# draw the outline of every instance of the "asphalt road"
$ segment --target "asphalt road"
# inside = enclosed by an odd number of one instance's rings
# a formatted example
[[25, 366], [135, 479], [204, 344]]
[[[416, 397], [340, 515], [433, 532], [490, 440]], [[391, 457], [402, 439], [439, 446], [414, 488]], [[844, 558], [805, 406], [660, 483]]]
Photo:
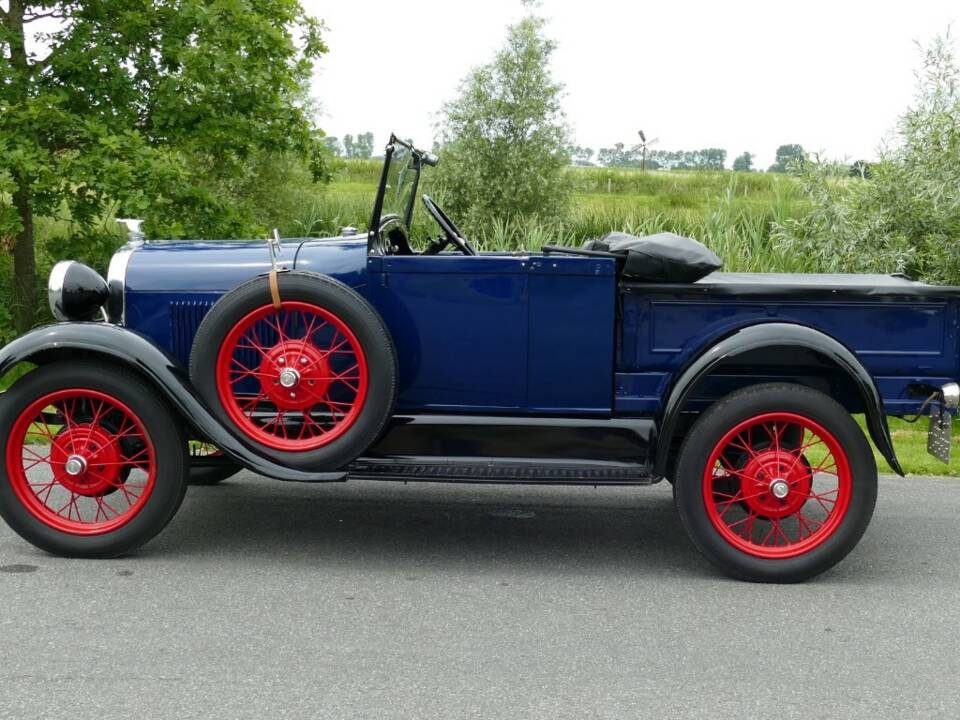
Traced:
[[702, 560], [686, 539], [673, 510], [668, 487], [624, 489], [488, 487], [358, 482], [329, 486], [287, 485], [244, 475], [216, 488], [192, 488], [172, 525], [134, 557], [112, 561], [68, 561], [41, 554], [0, 525], [0, 718], [35, 718], [484, 718], [849, 718], [960, 717], [960, 480], [883, 478], [876, 516], [866, 537], [844, 564], [802, 586], [758, 586], [726, 580]]

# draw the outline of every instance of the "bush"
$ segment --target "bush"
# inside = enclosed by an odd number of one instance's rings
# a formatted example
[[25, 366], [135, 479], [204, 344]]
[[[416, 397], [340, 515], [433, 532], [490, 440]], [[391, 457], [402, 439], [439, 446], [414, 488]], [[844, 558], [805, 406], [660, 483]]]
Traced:
[[914, 107], [908, 110], [897, 125], [897, 145], [883, 152], [880, 162], [871, 165], [867, 177], [848, 179], [849, 167], [815, 161], [807, 164], [801, 171], [802, 184], [814, 207], [807, 215], [778, 224], [773, 233], [782, 249], [811, 258], [818, 270], [849, 272], [900, 272], [932, 282], [960, 284], [960, 155], [960, 70], [957, 65], [949, 35], [937, 39], [924, 53], [924, 64], [918, 75], [918, 91]]

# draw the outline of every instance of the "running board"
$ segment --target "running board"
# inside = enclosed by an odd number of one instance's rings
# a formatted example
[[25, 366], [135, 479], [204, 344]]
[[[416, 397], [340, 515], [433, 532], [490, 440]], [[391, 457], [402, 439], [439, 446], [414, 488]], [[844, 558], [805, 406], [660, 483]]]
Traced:
[[567, 463], [523, 461], [512, 459], [486, 459], [482, 461], [458, 460], [440, 461], [426, 458], [397, 460], [360, 458], [345, 468], [351, 479], [382, 480], [412, 482], [447, 482], [521, 484], [590, 485], [649, 485], [655, 481], [650, 466], [618, 463]]

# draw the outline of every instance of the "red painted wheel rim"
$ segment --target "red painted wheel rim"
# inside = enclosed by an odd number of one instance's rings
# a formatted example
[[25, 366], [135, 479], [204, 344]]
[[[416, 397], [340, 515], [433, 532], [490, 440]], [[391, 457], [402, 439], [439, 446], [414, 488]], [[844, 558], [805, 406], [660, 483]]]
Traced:
[[125, 404], [107, 394], [87, 389], [65, 389], [46, 394], [32, 403], [19, 415], [7, 440], [6, 465], [8, 479], [17, 498], [33, 517], [57, 531], [77, 535], [93, 535], [111, 532], [130, 522], [144, 507], [154, 488], [156, 476], [156, 457], [152, 442], [142, 422]]
[[750, 418], [738, 424], [723, 436], [712, 451], [703, 476], [703, 499], [710, 522], [726, 542], [741, 551], [760, 558], [779, 559], [799, 556], [819, 546], [837, 531], [849, 509], [852, 490], [852, 476], [849, 461], [838, 440], [823, 426], [808, 418], [793, 413], [769, 413]]
[[236, 426], [250, 438], [267, 447], [290, 452], [303, 452], [323, 447], [342, 435], [357, 421], [367, 395], [368, 373], [366, 357], [356, 336], [343, 320], [328, 310], [306, 302], [284, 301], [279, 311], [269, 304], [250, 312], [231, 328], [218, 354], [216, 362], [216, 385], [221, 403]]

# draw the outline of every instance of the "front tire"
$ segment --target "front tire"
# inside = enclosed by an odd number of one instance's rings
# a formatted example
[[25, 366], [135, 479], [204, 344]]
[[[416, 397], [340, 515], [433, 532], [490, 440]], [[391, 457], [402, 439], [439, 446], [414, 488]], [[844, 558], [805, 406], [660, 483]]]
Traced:
[[101, 558], [127, 554], [150, 540], [166, 526], [180, 505], [186, 489], [186, 455], [182, 438], [168, 408], [140, 377], [121, 368], [86, 361], [56, 362], [28, 373], [0, 397], [0, 514], [15, 532], [40, 549], [62, 556]]
[[862, 537], [872, 516], [877, 496], [877, 469], [869, 444], [850, 414], [830, 397], [809, 388], [788, 384], [765, 384], [742, 389], [717, 402], [696, 421], [681, 448], [674, 480], [675, 503], [683, 524], [694, 544], [714, 565], [735, 578], [759, 582], [799, 582], [826, 571], [844, 558]]

